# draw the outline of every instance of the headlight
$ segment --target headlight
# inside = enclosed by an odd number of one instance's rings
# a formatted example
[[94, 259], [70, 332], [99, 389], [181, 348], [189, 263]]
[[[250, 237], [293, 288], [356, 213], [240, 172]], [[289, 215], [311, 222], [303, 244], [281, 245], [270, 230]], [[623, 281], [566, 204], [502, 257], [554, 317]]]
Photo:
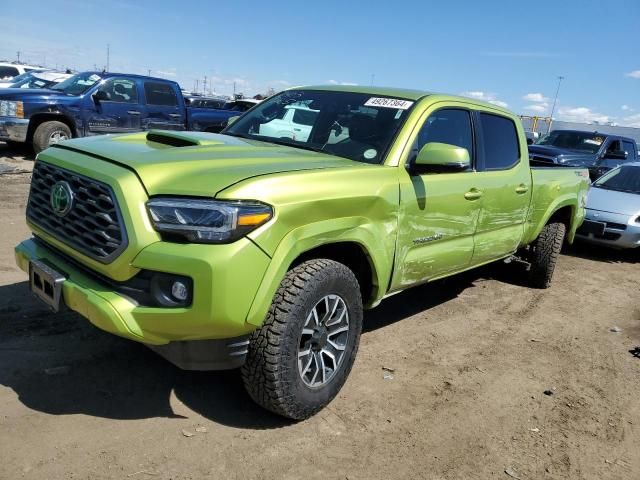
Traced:
[[153, 198], [147, 202], [147, 208], [154, 227], [157, 231], [165, 234], [167, 240], [186, 241], [197, 243], [229, 243], [235, 241], [269, 220], [274, 215], [271, 207], [262, 203], [246, 201], [225, 201], [165, 198]]
[[20, 118], [24, 118], [24, 110], [22, 101], [4, 101], [0, 101], [0, 116], [15, 117]]

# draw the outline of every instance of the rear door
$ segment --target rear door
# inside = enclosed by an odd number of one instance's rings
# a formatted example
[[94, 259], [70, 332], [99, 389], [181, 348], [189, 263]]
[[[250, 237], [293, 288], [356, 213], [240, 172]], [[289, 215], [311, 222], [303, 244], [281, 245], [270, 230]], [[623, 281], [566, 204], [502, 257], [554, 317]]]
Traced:
[[532, 188], [531, 173], [527, 159], [528, 152], [524, 136], [521, 125], [517, 125], [510, 117], [487, 111], [477, 111], [475, 115], [478, 133], [478, 185], [482, 195], [482, 205], [475, 237], [473, 264], [477, 265], [501, 258], [516, 250], [523, 239], [526, 218], [530, 202]]
[[144, 93], [146, 110], [146, 114], [142, 121], [142, 126], [144, 130], [155, 129], [178, 130], [184, 130], [186, 123], [186, 110], [183, 105], [179, 100], [176, 91], [172, 83], [150, 80], [144, 80]]
[[87, 135], [91, 135], [111, 133], [124, 133], [141, 131], [141, 118], [144, 108], [142, 104], [137, 79], [126, 77], [113, 77], [104, 81], [94, 93], [100, 92], [104, 94], [105, 99], [95, 102], [93, 96], [86, 97], [87, 124], [86, 122]]

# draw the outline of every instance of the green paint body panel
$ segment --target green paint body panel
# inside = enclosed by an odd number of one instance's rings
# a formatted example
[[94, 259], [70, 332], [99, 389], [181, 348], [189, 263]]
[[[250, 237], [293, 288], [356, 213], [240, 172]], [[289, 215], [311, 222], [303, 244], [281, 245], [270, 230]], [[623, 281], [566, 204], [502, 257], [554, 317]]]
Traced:
[[[504, 109], [468, 99], [406, 90], [337, 86], [316, 88], [339, 91], [353, 91], [411, 99], [417, 102], [391, 146], [382, 165], [365, 164], [338, 157], [289, 147], [227, 136], [192, 132], [167, 132], [174, 140], [191, 142], [194, 146], [176, 147], [147, 140], [145, 133], [85, 138], [70, 141], [42, 152], [38, 159], [111, 185], [118, 201], [130, 242], [124, 252], [111, 263], [105, 265], [83, 255], [32, 224], [34, 234], [87, 268], [116, 281], [126, 281], [143, 269], [186, 275], [194, 280], [193, 304], [188, 308], [142, 308], [107, 288], [55, 252], [30, 239], [16, 246], [16, 263], [27, 272], [29, 259], [43, 259], [69, 276], [62, 289], [65, 303], [102, 329], [133, 340], [158, 345], [177, 340], [233, 338], [248, 333], [261, 325], [274, 295], [288, 268], [302, 254], [323, 245], [348, 242], [360, 247], [371, 264], [373, 292], [366, 302], [370, 308], [391, 293], [506, 257], [534, 240], [551, 217], [559, 211], [568, 213], [570, 242], [583, 219], [589, 178], [574, 169], [529, 169], [525, 136], [518, 118]], [[416, 175], [405, 168], [410, 148], [424, 120], [434, 111], [447, 106], [501, 114], [515, 121], [520, 139], [521, 159], [509, 170]], [[256, 200], [272, 205], [275, 217], [245, 237], [227, 245], [180, 244], [165, 242], [152, 227], [144, 204], [150, 197], [160, 195]]]

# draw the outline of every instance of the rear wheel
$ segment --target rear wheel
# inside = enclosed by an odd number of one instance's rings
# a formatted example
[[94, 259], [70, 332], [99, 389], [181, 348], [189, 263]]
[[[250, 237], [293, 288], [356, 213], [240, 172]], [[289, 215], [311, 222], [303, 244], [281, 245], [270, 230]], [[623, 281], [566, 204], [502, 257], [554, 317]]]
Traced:
[[530, 285], [536, 288], [546, 289], [550, 286], [558, 256], [563, 244], [566, 231], [566, 227], [564, 223], [558, 222], [554, 222], [546, 225], [536, 240], [530, 245], [529, 260], [531, 264], [529, 275], [529, 281]]
[[52, 145], [64, 140], [72, 138], [72, 134], [70, 128], [64, 123], [57, 121], [48, 121], [50, 122], [45, 122], [39, 125], [36, 129], [33, 136], [33, 147], [36, 154]]
[[269, 410], [283, 416], [298, 420], [308, 418], [326, 406], [337, 394], [347, 379], [357, 352], [362, 325], [362, 303], [359, 285], [353, 272], [341, 263], [326, 259], [318, 259], [305, 262], [288, 272], [275, 296], [263, 326], [252, 334], [246, 362], [242, 369], [242, 376], [246, 390], [256, 403]]

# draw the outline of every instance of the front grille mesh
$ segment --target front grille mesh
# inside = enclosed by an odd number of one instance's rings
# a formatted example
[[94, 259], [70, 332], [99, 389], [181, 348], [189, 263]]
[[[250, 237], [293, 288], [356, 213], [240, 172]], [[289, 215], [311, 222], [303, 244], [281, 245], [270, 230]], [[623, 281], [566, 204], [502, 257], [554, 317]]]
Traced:
[[[86, 255], [102, 263], [108, 263], [118, 256], [127, 246], [127, 237], [115, 197], [111, 188], [103, 183], [38, 160], [34, 166], [26, 217], [32, 222], [60, 241]], [[52, 208], [50, 198], [52, 188], [58, 181], [66, 181], [74, 193], [73, 208], [63, 217], [56, 216]]]

